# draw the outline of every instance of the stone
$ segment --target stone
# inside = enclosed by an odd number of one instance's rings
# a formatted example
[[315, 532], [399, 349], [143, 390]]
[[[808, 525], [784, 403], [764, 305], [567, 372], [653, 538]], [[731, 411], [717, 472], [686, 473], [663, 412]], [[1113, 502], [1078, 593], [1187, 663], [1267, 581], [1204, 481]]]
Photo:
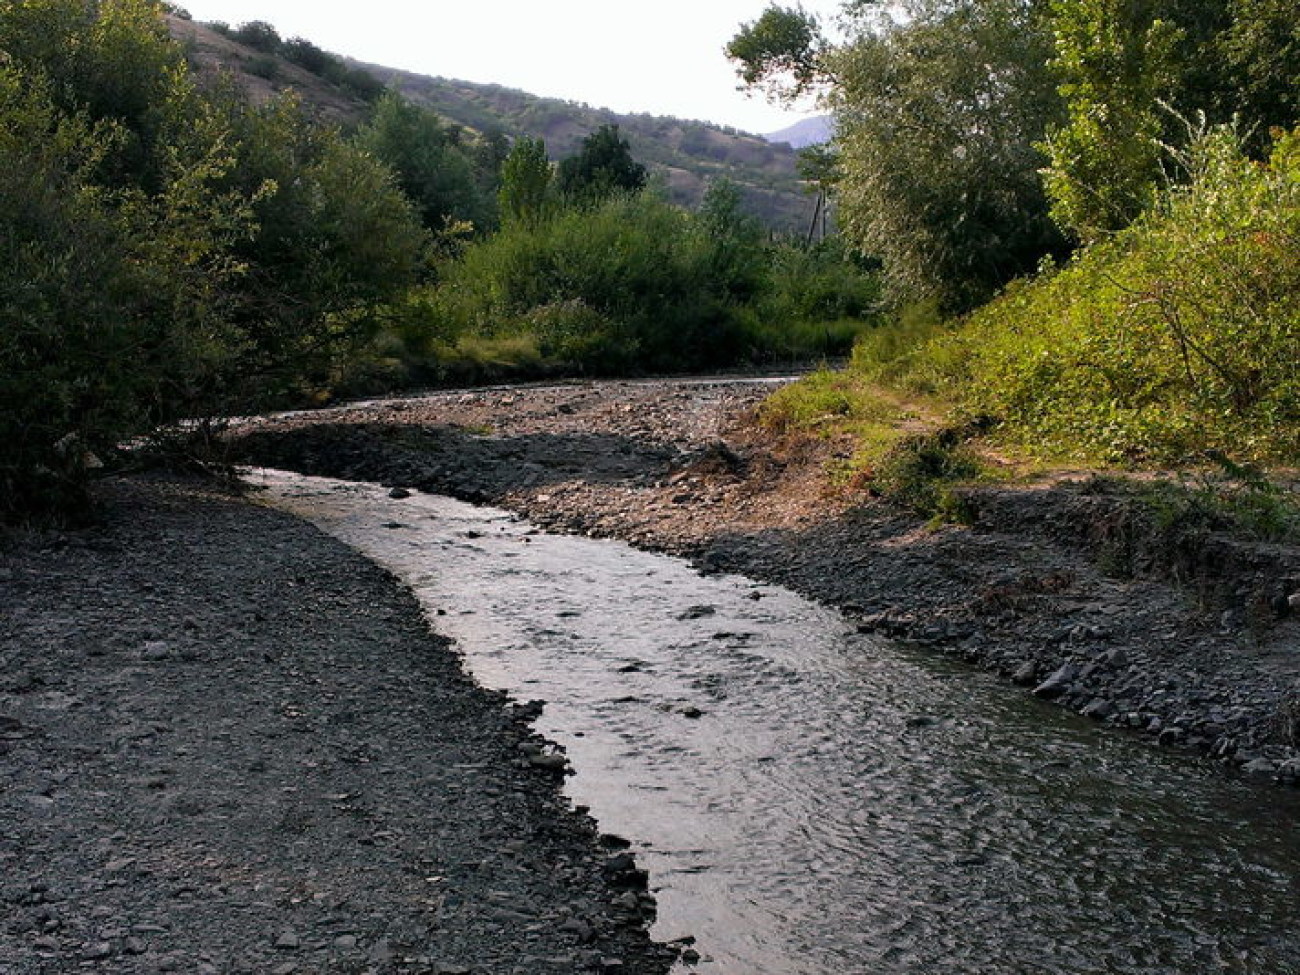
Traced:
[[1269, 759], [1260, 757], [1252, 760], [1242, 766], [1242, 771], [1247, 775], [1260, 778], [1274, 778], [1278, 773], [1279, 769], [1277, 763]]
[[82, 953], [82, 957], [87, 960], [103, 960], [111, 957], [112, 953], [112, 947], [110, 943], [101, 941], [101, 942], [90, 943], [83, 947]]
[[1100, 720], [1105, 718], [1114, 712], [1114, 705], [1108, 700], [1104, 698], [1095, 698], [1082, 709], [1080, 713], [1084, 716]]
[[648, 872], [637, 867], [634, 857], [629, 853], [624, 852], [611, 857], [602, 868], [602, 873], [611, 885], [619, 888], [631, 890], [648, 890]]
[[1059, 697], [1068, 691], [1071, 683], [1078, 675], [1078, 667], [1071, 663], [1065, 663], [1031, 692], [1036, 696], [1050, 699]]
[[542, 753], [528, 755], [528, 762], [533, 767], [552, 772], [565, 772], [568, 767], [568, 761], [565, 755], [557, 753]]
[[1018, 667], [1011, 677], [1013, 683], [1020, 686], [1027, 686], [1034, 683], [1036, 676], [1036, 669], [1035, 664], [1031, 661], [1026, 661]]
[[171, 647], [166, 641], [156, 640], [147, 642], [141, 646], [139, 653], [141, 659], [148, 662], [164, 661], [173, 655]]
[[411, 497], [412, 492], [408, 489], [403, 487], [398, 486], [391, 489], [388, 495], [391, 498], [397, 500], [403, 500]]
[[274, 944], [275, 948], [281, 950], [296, 950], [301, 947], [301, 941], [298, 935], [293, 931], [289, 929], [285, 929], [279, 935]]

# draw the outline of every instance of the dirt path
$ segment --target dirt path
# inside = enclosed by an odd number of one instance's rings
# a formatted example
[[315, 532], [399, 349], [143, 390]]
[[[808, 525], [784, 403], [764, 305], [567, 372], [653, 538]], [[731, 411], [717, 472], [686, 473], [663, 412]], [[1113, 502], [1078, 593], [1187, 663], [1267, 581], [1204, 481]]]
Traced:
[[[770, 382], [595, 383], [440, 394], [269, 420], [240, 431], [239, 453], [246, 460], [308, 473], [374, 481], [500, 504], [555, 530], [623, 538], [641, 546], [691, 557], [705, 571], [734, 571], [781, 584], [847, 610], [864, 628], [927, 644], [992, 670], [1062, 705], [1163, 744], [1198, 750], [1254, 775], [1288, 781], [1300, 779], [1295, 737], [1300, 715], [1300, 624], [1286, 599], [1300, 590], [1300, 552], [1208, 536], [1171, 563], [1160, 550], [1144, 550], [1124, 501], [1091, 484], [1065, 482], [1037, 489], [988, 488], [969, 494], [974, 525], [930, 528], [860, 492], [832, 491], [825, 475], [838, 445], [800, 440], [778, 443], [752, 422], [751, 411], [772, 388]], [[1107, 545], [1125, 545], [1125, 576], [1107, 574]]]
[[81, 971], [124, 973], [484, 973], [664, 972], [670, 955], [650, 943], [644, 926], [652, 906], [626, 863], [600, 845], [591, 819], [569, 808], [550, 772], [534, 767], [520, 745], [528, 740], [527, 715], [467, 680], [447, 642], [431, 634], [411, 596], [383, 571], [301, 521], [182, 482], [136, 480], [102, 485], [103, 526], [86, 532], [0, 535], [0, 974], [11, 975]]

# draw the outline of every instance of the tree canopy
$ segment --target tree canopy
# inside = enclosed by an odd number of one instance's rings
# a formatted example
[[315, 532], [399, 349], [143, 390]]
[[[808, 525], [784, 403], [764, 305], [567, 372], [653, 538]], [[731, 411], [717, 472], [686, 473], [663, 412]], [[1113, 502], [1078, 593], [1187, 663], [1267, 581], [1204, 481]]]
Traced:
[[647, 168], [632, 157], [629, 143], [621, 136], [617, 125], [603, 125], [585, 138], [577, 154], [560, 161], [557, 173], [557, 187], [562, 194], [574, 200], [599, 200], [618, 192], [635, 193], [645, 186], [648, 176]]

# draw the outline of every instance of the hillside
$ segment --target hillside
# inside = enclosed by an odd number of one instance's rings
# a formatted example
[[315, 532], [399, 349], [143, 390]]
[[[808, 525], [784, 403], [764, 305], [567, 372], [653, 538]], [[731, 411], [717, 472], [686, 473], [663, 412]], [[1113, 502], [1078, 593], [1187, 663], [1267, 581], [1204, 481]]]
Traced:
[[[365, 71], [414, 102], [430, 107], [449, 120], [478, 133], [501, 132], [512, 139], [524, 136], [543, 138], [553, 159], [573, 154], [582, 139], [602, 124], [617, 124], [629, 142], [634, 156], [664, 181], [673, 200], [689, 207], [699, 202], [709, 179], [724, 175], [738, 185], [749, 209], [774, 230], [795, 231], [806, 225], [813, 202], [804, 192], [796, 171], [796, 152], [789, 146], [708, 123], [642, 114], [625, 115], [573, 102], [544, 98], [509, 88], [431, 77], [343, 58], [348, 68]], [[184, 43], [199, 78], [214, 81], [221, 71], [228, 72], [257, 100], [285, 90], [298, 91], [306, 105], [323, 119], [347, 127], [364, 119], [368, 107], [361, 98], [277, 54], [252, 48], [201, 23], [171, 17], [172, 34]]]
[[312, 113], [323, 120], [346, 128], [361, 123], [368, 111], [368, 106], [361, 98], [280, 56], [263, 52], [244, 45], [204, 24], [170, 15], [168, 21], [172, 36], [184, 46], [190, 63], [201, 85], [213, 85], [224, 72], [234, 78], [240, 88], [256, 102], [262, 102], [286, 90], [296, 91]]
[[821, 145], [830, 141], [834, 135], [834, 122], [832, 116], [818, 116], [803, 120], [776, 132], [767, 134], [765, 137], [770, 143], [787, 145], [797, 150], [810, 146]]
[[772, 228], [792, 231], [806, 224], [811, 204], [800, 183], [796, 171], [796, 152], [788, 146], [708, 123], [642, 114], [621, 114], [579, 103], [541, 97], [510, 88], [425, 76], [364, 63], [360, 65], [413, 101], [433, 108], [446, 117], [480, 133], [497, 129], [513, 139], [522, 136], [545, 139], [551, 158], [558, 159], [574, 153], [583, 137], [603, 124], [617, 124], [632, 148], [633, 155], [666, 180], [673, 198], [687, 206], [697, 204], [710, 177], [726, 176], [740, 187], [748, 206]]

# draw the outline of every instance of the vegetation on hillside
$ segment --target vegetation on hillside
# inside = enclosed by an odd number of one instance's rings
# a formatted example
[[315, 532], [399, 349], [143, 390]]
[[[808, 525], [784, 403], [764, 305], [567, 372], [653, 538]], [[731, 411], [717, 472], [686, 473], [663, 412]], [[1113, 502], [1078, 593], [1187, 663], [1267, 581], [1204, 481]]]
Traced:
[[[743, 77], [785, 96], [814, 87], [835, 110], [839, 134], [833, 175], [846, 237], [882, 260], [892, 320], [860, 338], [849, 373], [833, 382], [845, 401], [826, 426], [842, 432], [886, 403], [909, 399], [942, 420], [954, 450], [968, 440], [1042, 459], [1150, 465], [1211, 463], [1230, 470], [1252, 461], [1300, 462], [1300, 108], [1300, 22], [1293, 0], [1044, 0], [911, 0], [902, 5], [844, 4], [849, 40], [831, 45], [803, 9], [774, 6], [740, 31], [730, 50]], [[785, 395], [769, 412], [770, 423], [790, 422], [827, 395], [824, 375]], [[856, 464], [867, 478], [888, 462], [898, 438], [867, 435]]]
[[[392, 91], [374, 96], [366, 120], [348, 132], [320, 123], [292, 92], [247, 94], [232, 75], [195, 82], [184, 45], [170, 38], [163, 4], [149, 0], [0, 0], [0, 444], [0, 515], [77, 507], [91, 468], [113, 458], [122, 444], [171, 425], [370, 388], [473, 374], [477, 370], [601, 372], [687, 369], [776, 355], [846, 353], [855, 332], [871, 325], [878, 292], [875, 273], [833, 247], [805, 248], [775, 241], [742, 209], [736, 188], [719, 180], [697, 211], [670, 204], [615, 127], [597, 128], [556, 168], [540, 140], [478, 139]], [[319, 70], [307, 42], [283, 42], [269, 26], [257, 22], [228, 32], [242, 42]]]
[[797, 172], [797, 155], [789, 146], [709, 123], [642, 114], [623, 114], [557, 99], [544, 98], [510, 88], [423, 76], [367, 64], [365, 68], [413, 103], [432, 109], [445, 118], [481, 134], [500, 133], [513, 142], [522, 138], [541, 139], [557, 162], [577, 152], [583, 139], [602, 126], [617, 126], [631, 148], [633, 155], [661, 180], [671, 201], [686, 207], [698, 206], [711, 180], [726, 178], [738, 188], [747, 210], [760, 218], [768, 228], [784, 232], [805, 229], [812, 209]]

